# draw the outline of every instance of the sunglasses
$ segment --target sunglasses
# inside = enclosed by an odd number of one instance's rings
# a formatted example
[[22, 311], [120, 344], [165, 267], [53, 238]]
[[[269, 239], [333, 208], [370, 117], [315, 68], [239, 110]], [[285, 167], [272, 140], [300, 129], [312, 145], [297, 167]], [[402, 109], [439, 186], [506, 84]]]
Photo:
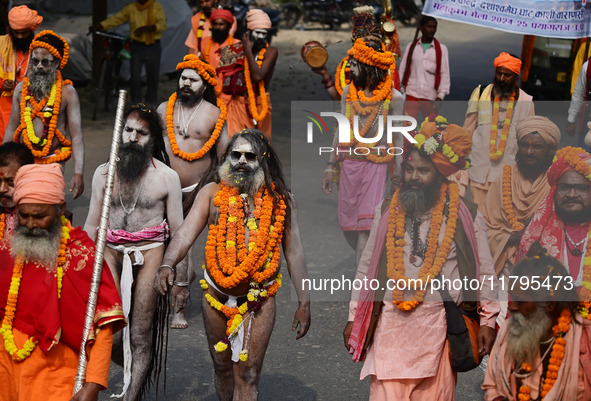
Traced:
[[50, 65], [54, 60], [52, 59], [38, 59], [33, 57], [32, 59], [31, 57], [31, 62], [33, 65], [34, 66], [38, 65], [40, 63], [45, 68], [49, 67]]
[[247, 162], [253, 162], [257, 160], [257, 156], [255, 153], [251, 152], [230, 151], [230, 157], [232, 161], [236, 162], [240, 160], [243, 154]]

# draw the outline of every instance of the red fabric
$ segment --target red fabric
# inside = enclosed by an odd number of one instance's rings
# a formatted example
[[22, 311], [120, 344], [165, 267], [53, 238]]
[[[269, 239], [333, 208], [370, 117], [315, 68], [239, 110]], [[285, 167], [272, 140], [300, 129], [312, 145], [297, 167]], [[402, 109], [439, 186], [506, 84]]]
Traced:
[[[57, 279], [53, 268], [50, 274], [45, 267], [31, 263], [25, 264], [20, 288], [14, 327], [30, 336], [34, 336], [39, 342], [39, 347], [44, 351], [49, 350], [54, 342], [64, 343], [76, 351], [80, 347], [91, 280], [93, 271], [95, 244], [79, 226], [70, 231], [71, 240], [68, 245], [60, 300], [57, 294]], [[123, 327], [125, 322], [121, 306], [121, 300], [108, 266], [104, 262], [94, 321], [94, 328], [114, 322], [114, 332]], [[1, 240], [0, 245], [0, 314], [3, 319], [6, 301], [13, 271], [14, 261], [10, 254], [10, 240]], [[90, 333], [89, 340], [94, 340], [94, 329]]]
[[231, 11], [223, 9], [214, 9], [211, 14], [210, 21], [213, 22], [218, 19], [221, 19], [228, 23], [231, 26], [234, 20], [234, 18], [231, 12]]

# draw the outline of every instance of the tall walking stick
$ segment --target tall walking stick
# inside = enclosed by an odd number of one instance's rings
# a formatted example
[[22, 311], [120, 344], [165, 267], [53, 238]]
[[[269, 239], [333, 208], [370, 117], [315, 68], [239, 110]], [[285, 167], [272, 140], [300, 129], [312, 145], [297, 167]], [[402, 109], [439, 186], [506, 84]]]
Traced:
[[120, 90], [118, 99], [116, 115], [108, 167], [107, 177], [101, 213], [99, 229], [96, 244], [96, 250], [91, 285], [88, 300], [81, 345], [77, 373], [75, 380], [74, 394], [78, 392], [85, 383], [86, 371], [86, 344], [89, 333], [93, 325], [99, 287], [101, 278], [106, 240], [106, 235], [112, 195], [114, 178], [123, 123], [123, 116], [125, 104], [126, 90]]

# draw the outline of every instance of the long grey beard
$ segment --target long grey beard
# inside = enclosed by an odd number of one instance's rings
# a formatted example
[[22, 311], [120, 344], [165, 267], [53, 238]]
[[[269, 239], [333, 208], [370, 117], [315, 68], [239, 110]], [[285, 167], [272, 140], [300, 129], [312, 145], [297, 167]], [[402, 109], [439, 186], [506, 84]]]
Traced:
[[433, 207], [434, 207], [438, 199], [440, 188], [440, 183], [435, 182], [428, 186], [425, 186], [419, 183], [416, 183], [421, 186], [421, 189], [410, 189], [408, 183], [404, 184], [399, 194], [399, 200], [400, 204], [405, 211], [407, 215], [411, 216], [414, 215], [420, 215], [426, 212]]
[[30, 229], [22, 226], [17, 229], [11, 241], [11, 254], [14, 259], [19, 255], [24, 256], [27, 261], [34, 262], [44, 266], [53, 267], [57, 266], [58, 256], [60, 241], [61, 226], [60, 221], [56, 219], [48, 231], [38, 228]]
[[244, 172], [238, 172], [232, 171], [232, 167], [228, 160], [218, 167], [218, 173], [222, 181], [227, 185], [238, 188], [240, 193], [246, 193], [253, 196], [263, 184], [264, 186], [265, 179], [263, 170], [260, 167], [254, 171]]
[[524, 363], [528, 363], [533, 365], [535, 357], [539, 351], [540, 343], [548, 338], [549, 331], [552, 325], [552, 321], [543, 308], [538, 305], [537, 309], [526, 319], [520, 312], [512, 313], [508, 322], [507, 349], [507, 353], [510, 359], [516, 362], [515, 366], [519, 367]]
[[46, 97], [49, 97], [51, 90], [53, 84], [57, 77], [56, 70], [52, 70], [48, 72], [39, 72], [32, 69], [29, 73], [29, 88], [32, 94], [38, 101]]

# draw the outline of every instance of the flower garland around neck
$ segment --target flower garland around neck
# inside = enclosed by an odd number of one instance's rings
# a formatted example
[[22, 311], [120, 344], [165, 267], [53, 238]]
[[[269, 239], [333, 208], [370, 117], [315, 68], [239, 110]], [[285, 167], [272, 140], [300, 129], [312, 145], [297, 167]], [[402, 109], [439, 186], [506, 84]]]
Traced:
[[[261, 188], [255, 196], [255, 209], [249, 217], [247, 222], [250, 232], [250, 238], [247, 247], [245, 238], [244, 211], [244, 206], [247, 201], [246, 195], [239, 194], [238, 189], [227, 185], [222, 182], [221, 187], [214, 199], [214, 205], [219, 207], [219, 219], [217, 224], [210, 226], [206, 246], [206, 267], [209, 274], [221, 288], [230, 289], [235, 287], [244, 282], [253, 281], [262, 283], [275, 275], [279, 268], [281, 243], [283, 234], [286, 210], [286, 205], [284, 199], [279, 200], [276, 205], [274, 199], [265, 187]], [[258, 227], [255, 220], [259, 220]]]
[[6, 226], [6, 213], [1, 213], [0, 216], [0, 239], [3, 239], [4, 237], [4, 233]]
[[524, 223], [519, 222], [516, 217], [512, 197], [511, 178], [511, 174], [512, 166], [506, 164], [503, 168], [503, 175], [502, 188], [503, 204], [504, 210], [510, 223], [512, 228], [517, 231], [522, 231], [525, 227]]
[[[20, 142], [21, 135], [25, 145], [31, 150], [37, 164], [46, 164], [64, 161], [68, 160], [71, 155], [71, 142], [60, 131], [57, 127], [57, 123], [59, 115], [62, 98], [62, 89], [64, 85], [72, 85], [70, 80], [63, 81], [59, 73], [56, 81], [53, 83], [49, 98], [44, 98], [38, 102], [32, 94], [29, 88], [29, 82], [28, 78], [24, 78], [20, 103], [21, 117], [20, 124], [14, 134], [13, 141]], [[44, 125], [42, 139], [36, 135], [33, 124], [33, 118], [40, 118]], [[63, 146], [61, 150], [56, 150], [54, 155], [47, 157], [51, 150], [54, 136]], [[34, 149], [42, 146], [41, 150]], [[30, 107], [26, 104], [30, 102]]]
[[[210, 61], [210, 52], [213, 39], [214, 38], [210, 37], [208, 42], [204, 53], [201, 58], [207, 63], [211, 65]], [[232, 35], [228, 35], [228, 44], [227, 46], [234, 44], [234, 39]]]
[[[247, 89], [249, 109], [253, 118], [257, 123], [261, 123], [268, 113], [268, 105], [264, 83], [264, 79], [260, 80], [258, 84], [259, 91], [259, 95], [261, 99], [261, 111], [259, 114], [256, 100], [249, 65], [246, 55], [244, 57], [244, 71], [245, 81]], [[258, 67], [261, 68], [268, 47], [268, 43], [264, 48], [260, 50], [256, 59]]]
[[[565, 355], [565, 351], [566, 341], [564, 337], [570, 328], [572, 317], [570, 310], [564, 309], [558, 319], [558, 323], [552, 328], [555, 339], [551, 352], [549, 362], [541, 392], [541, 400], [543, 400], [553, 387], [556, 381], [558, 373]], [[531, 399], [529, 386], [523, 385], [519, 388], [518, 400], [523, 401], [530, 401]], [[530, 364], [524, 363], [521, 369], [527, 372], [531, 372], [532, 368]]]
[[[21, 349], [16, 346], [13, 333], [13, 326], [16, 310], [18, 298], [25, 262], [24, 256], [20, 255], [16, 257], [5, 310], [5, 313], [0, 331], [4, 339], [4, 347], [15, 361], [21, 361], [27, 358], [34, 350], [38, 342], [32, 335], [25, 343]], [[69, 233], [72, 227], [69, 222], [64, 216], [59, 216], [62, 224], [58, 254], [58, 259], [56, 271], [57, 280], [58, 300], [61, 296], [63, 275], [63, 267], [66, 261], [66, 250], [70, 237]]]
[[204, 26], [206, 21], [206, 17], [204, 13], [202, 11], [201, 14], [197, 30], [196, 37], [199, 39], [201, 39], [203, 35]]
[[[177, 98], [177, 94], [175, 91], [168, 99], [166, 115], [166, 121], [167, 133], [171, 148], [171, 149], [176, 156], [190, 162], [202, 158], [213, 147], [220, 135], [227, 116], [227, 109], [224, 102], [220, 99], [218, 97], [216, 101], [220, 112], [215, 128], [210, 137], [199, 151], [191, 153], [188, 153], [180, 150], [176, 139], [176, 135], [174, 131], [174, 108]], [[180, 104], [179, 107], [183, 107]]]
[[[349, 56], [345, 56], [338, 65], [335, 74], [335, 88], [339, 96], [342, 96], [343, 88], [351, 82], [350, 78], [347, 78], [350, 76]], [[396, 69], [396, 62], [390, 66], [390, 76], [392, 77], [398, 73]]]
[[[409, 301], [404, 301], [404, 290], [393, 289], [393, 302], [401, 311], [410, 311], [422, 302], [426, 293], [428, 284], [439, 275], [448, 255], [456, 230], [460, 198], [457, 184], [444, 182], [441, 186], [438, 200], [434, 208], [430, 221], [430, 225], [424, 261], [417, 278], [422, 282], [421, 286], [422, 290], [417, 290]], [[404, 247], [406, 243], [404, 239], [405, 233], [406, 213], [400, 205], [399, 200], [399, 188], [391, 201], [387, 232], [387, 237], [396, 239], [387, 243], [387, 276], [396, 282], [401, 280], [406, 281], [409, 287], [411, 279], [405, 275]], [[449, 212], [446, 223], [444, 238], [440, 245], [438, 239], [444, 216], [444, 209], [449, 195]]]
[[501, 134], [500, 140], [497, 147], [498, 124], [500, 103], [501, 101], [500, 97], [495, 97], [493, 105], [493, 112], [490, 139], [490, 159], [493, 161], [498, 161], [503, 156], [508, 136], [511, 123], [511, 120], [515, 103], [515, 95], [513, 94], [508, 101], [505, 119]]
[[[282, 284], [282, 275], [278, 274], [275, 278], [272, 283], [263, 284], [251, 281], [249, 290], [247, 296], [247, 301], [236, 307], [229, 307], [223, 304], [208, 292], [204, 295], [211, 307], [223, 313], [227, 319], [227, 323], [226, 336], [214, 346], [216, 352], [220, 353], [226, 350], [230, 342], [230, 338], [238, 333], [241, 325], [245, 323], [247, 314], [254, 314], [260, 309], [264, 300], [276, 295], [278, 290]], [[247, 344], [244, 342], [244, 347], [239, 354], [239, 359], [245, 362], [248, 358], [248, 353]], [[210, 287], [203, 278], [200, 282], [202, 289], [206, 290]]]

